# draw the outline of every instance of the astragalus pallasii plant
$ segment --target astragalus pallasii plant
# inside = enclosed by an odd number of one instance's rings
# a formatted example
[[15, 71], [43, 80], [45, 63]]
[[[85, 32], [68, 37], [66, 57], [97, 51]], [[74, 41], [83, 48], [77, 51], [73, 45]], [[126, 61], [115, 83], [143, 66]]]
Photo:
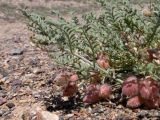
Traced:
[[101, 6], [101, 10], [98, 15], [94, 11], [86, 14], [82, 15], [82, 20], [75, 16], [69, 21], [59, 14], [55, 12], [53, 13], [57, 14], [58, 20], [55, 20], [46, 16], [42, 16], [31, 12], [28, 10], [22, 10], [23, 15], [28, 19], [28, 28], [33, 32], [33, 36], [31, 37], [31, 41], [41, 48], [49, 46], [53, 46], [52, 49], [47, 50], [49, 54], [58, 65], [59, 65], [68, 69], [57, 75], [56, 79], [58, 84], [62, 89], [63, 96], [72, 97], [81, 89], [85, 89], [85, 93], [82, 101], [88, 104], [92, 104], [102, 100], [108, 101], [116, 88], [121, 85], [122, 89], [122, 96], [126, 98], [126, 106], [132, 108], [136, 108], [142, 105], [148, 108], [160, 108], [160, 91], [159, 87], [160, 65], [160, 18], [160, 2], [153, 2], [147, 10], [136, 9], [136, 7], [128, 1], [116, 2], [112, 3], [105, 0], [96, 0]]

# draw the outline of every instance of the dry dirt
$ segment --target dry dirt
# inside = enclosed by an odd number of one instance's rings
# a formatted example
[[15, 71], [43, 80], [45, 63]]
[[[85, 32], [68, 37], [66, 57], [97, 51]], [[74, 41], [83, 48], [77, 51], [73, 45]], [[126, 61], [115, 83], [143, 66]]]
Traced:
[[[46, 52], [42, 51], [38, 48], [36, 46], [32, 46], [29, 41], [30, 32], [28, 30], [24, 18], [20, 14], [18, 8], [26, 6], [34, 11], [44, 14], [51, 14], [48, 12], [52, 9], [57, 10], [59, 9], [62, 14], [68, 17], [67, 11], [74, 10], [79, 14], [85, 11], [96, 9], [95, 6], [97, 5], [91, 3], [84, 0], [34, 0], [0, 0], [0, 64], [0, 120], [31, 120], [31, 118], [21, 116], [29, 116], [26, 111], [30, 111], [39, 108], [46, 110], [46, 106], [44, 104], [44, 96], [49, 96], [50, 92], [52, 91], [56, 93], [57, 87], [54, 83], [54, 78], [59, 69], [48, 56]], [[113, 104], [101, 102], [92, 106], [78, 107], [67, 112], [64, 112], [64, 110], [54, 110], [53, 112], [57, 115], [63, 120], [105, 120], [120, 120], [145, 119], [160, 120], [160, 113], [154, 110], [149, 111], [137, 109], [133, 110], [125, 108], [120, 105], [117, 106]]]

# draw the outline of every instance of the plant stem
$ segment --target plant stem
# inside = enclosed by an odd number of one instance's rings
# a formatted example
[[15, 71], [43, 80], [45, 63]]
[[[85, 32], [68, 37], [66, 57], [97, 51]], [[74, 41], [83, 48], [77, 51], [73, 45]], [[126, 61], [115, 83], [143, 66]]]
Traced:
[[73, 53], [72, 44], [71, 45], [71, 40], [69, 36], [66, 32], [66, 31], [63, 30], [68, 40], [68, 43], [71, 53]]
[[148, 39], [147, 42], [148, 40], [147, 44], [150, 45], [153, 40], [158, 28], [159, 28], [160, 24], [160, 12], [157, 19], [157, 22], [152, 31], [153, 31], [151, 35], [149, 37], [148, 35]]
[[85, 31], [83, 29], [83, 33], [85, 37], [89, 44], [90, 49], [91, 48], [93, 59], [93, 66], [95, 67], [96, 60], [95, 59], [95, 54], [94, 49], [90, 40], [87, 36]]
[[[91, 65], [93, 65], [92, 62], [91, 62], [82, 56], [76, 53], [72, 53], [73, 55], [79, 58], [85, 62]], [[99, 69], [101, 71], [106, 74], [108, 74], [108, 71], [100, 67], [96, 64], [95, 63], [95, 68]], [[116, 80], [117, 82], [122, 83], [124, 81], [117, 79]]]

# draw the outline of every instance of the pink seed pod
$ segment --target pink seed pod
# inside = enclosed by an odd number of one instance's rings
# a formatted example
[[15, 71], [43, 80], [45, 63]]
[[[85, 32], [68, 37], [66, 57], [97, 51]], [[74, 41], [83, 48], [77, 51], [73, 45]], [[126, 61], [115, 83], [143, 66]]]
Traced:
[[128, 97], [130, 97], [137, 96], [139, 93], [139, 88], [138, 81], [136, 76], [133, 75], [129, 77], [123, 82], [122, 87], [122, 94]]
[[97, 54], [97, 60], [96, 61], [98, 65], [102, 68], [106, 69], [110, 67], [108, 59], [106, 54], [102, 52], [98, 53]]
[[93, 94], [86, 95], [83, 99], [84, 104], [85, 103], [89, 103], [90, 104], [95, 103], [99, 101], [99, 95], [97, 93], [93, 93]]
[[69, 77], [68, 75], [64, 73], [61, 73], [57, 75], [55, 79], [58, 85], [61, 86], [67, 85]]
[[109, 68], [109, 62], [107, 60], [103, 59], [99, 59], [96, 61], [98, 65], [102, 68], [106, 69]]
[[136, 96], [131, 98], [129, 99], [128, 99], [127, 103], [127, 107], [132, 108], [136, 108], [140, 106], [141, 104], [142, 106], [142, 99], [138, 96]]
[[144, 104], [147, 108], [152, 109], [156, 109], [160, 107], [159, 100], [159, 98], [155, 98], [151, 100], [144, 100]]
[[143, 99], [148, 100], [152, 100], [160, 96], [159, 93], [159, 87], [158, 82], [150, 78], [147, 78], [147, 79], [140, 81], [139, 87], [140, 91], [140, 94]]
[[95, 103], [99, 101], [99, 87], [95, 84], [90, 84], [86, 89], [86, 94], [84, 98], [83, 99], [84, 104], [85, 103], [89, 103], [90, 104]]
[[86, 94], [89, 94], [95, 91], [99, 91], [99, 86], [96, 84], [91, 84], [87, 86], [86, 90]]
[[72, 74], [70, 77], [70, 81], [75, 82], [78, 80], [78, 75], [76, 74]]
[[71, 97], [77, 92], [78, 88], [75, 82], [68, 82], [68, 85], [66, 87], [62, 87], [63, 92], [63, 96], [66, 96]]
[[108, 84], [104, 84], [100, 86], [100, 95], [99, 95], [102, 99], [106, 99], [109, 98], [109, 97], [111, 93], [111, 88]]

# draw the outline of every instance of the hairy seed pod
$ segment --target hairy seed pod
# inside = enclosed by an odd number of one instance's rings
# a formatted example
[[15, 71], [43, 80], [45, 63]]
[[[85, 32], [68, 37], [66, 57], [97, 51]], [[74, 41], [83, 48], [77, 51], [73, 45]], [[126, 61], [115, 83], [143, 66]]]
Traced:
[[109, 98], [109, 97], [111, 93], [111, 88], [108, 84], [104, 84], [100, 86], [100, 95], [99, 95], [102, 99], [106, 99]]
[[137, 96], [139, 93], [139, 88], [138, 81], [136, 76], [132, 75], [133, 76], [129, 76], [123, 83], [122, 86], [122, 94], [128, 97], [130, 97]]
[[90, 104], [95, 103], [99, 101], [99, 86], [95, 84], [91, 84], [87, 86], [89, 87], [86, 88], [86, 94], [83, 99], [84, 104], [85, 103], [89, 103]]
[[142, 102], [143, 103], [141, 98], [138, 96], [134, 96], [136, 97], [133, 97], [129, 99], [128, 99], [127, 103], [127, 107], [132, 108], [136, 108], [140, 106], [141, 104], [142, 106]]
[[105, 53], [98, 53], [97, 56], [97, 60], [96, 61], [98, 65], [102, 68], [106, 69], [109, 68], [109, 61], [108, 61], [106, 56]]
[[55, 79], [58, 85], [62, 86], [67, 85], [69, 77], [68, 75], [64, 73], [61, 73], [57, 75]]
[[76, 74], [72, 74], [70, 77], [70, 81], [72, 81], [73, 82], [78, 80], [78, 75]]
[[150, 78], [146, 78], [148, 79], [145, 79], [141, 81], [140, 81], [139, 85], [140, 93], [141, 97], [146, 100], [151, 100], [156, 98], [160, 96], [159, 93], [159, 87], [158, 82]]
[[98, 65], [102, 68], [106, 69], [109, 68], [109, 64], [107, 60], [101, 59], [99, 59], [96, 61]]
[[149, 100], [144, 100], [144, 104], [147, 108], [152, 109], [156, 109], [160, 107], [159, 100], [158, 96], [157, 98], [156, 98]]
[[63, 92], [63, 96], [66, 96], [71, 97], [77, 92], [78, 88], [75, 82], [71, 82], [71, 81], [67, 83], [69, 84], [65, 87], [62, 87]]

